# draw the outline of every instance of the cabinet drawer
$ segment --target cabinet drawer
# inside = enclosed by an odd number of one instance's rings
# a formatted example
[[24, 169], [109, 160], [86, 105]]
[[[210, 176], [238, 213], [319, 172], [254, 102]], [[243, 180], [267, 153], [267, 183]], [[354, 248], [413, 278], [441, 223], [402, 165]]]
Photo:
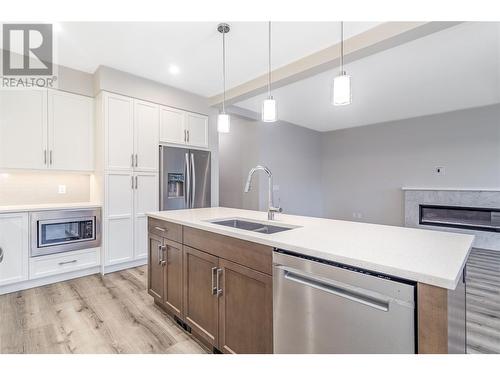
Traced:
[[30, 259], [30, 279], [34, 279], [69, 272], [92, 267], [100, 265], [100, 251], [99, 247], [94, 249], [70, 252], [63, 255], [59, 254], [52, 256], [53, 255], [39, 257]]
[[272, 275], [272, 247], [267, 246], [222, 235], [186, 226], [184, 228], [184, 244], [191, 247], [208, 253], [221, 258], [232, 261], [236, 263], [261, 272], [267, 274]]
[[154, 234], [161, 237], [166, 238], [179, 243], [182, 243], [182, 227], [181, 225], [153, 218], [148, 218], [148, 227], [149, 233]]

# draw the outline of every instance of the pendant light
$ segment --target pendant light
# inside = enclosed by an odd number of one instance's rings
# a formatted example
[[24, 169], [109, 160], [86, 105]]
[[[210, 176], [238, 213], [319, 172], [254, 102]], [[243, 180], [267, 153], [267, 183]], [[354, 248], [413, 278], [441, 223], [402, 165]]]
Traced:
[[335, 77], [333, 82], [332, 103], [335, 106], [342, 106], [352, 104], [351, 76], [347, 74], [344, 70], [344, 26], [342, 21], [341, 23], [341, 39], [340, 70], [339, 75]]
[[230, 27], [227, 23], [222, 23], [218, 25], [217, 29], [222, 35], [223, 60], [222, 67], [223, 65], [223, 95], [222, 110], [219, 114], [217, 120], [217, 128], [219, 133], [229, 133], [230, 129], [230, 116], [225, 111], [226, 87], [226, 67], [225, 44], [225, 35], [230, 31]]
[[277, 109], [276, 102], [271, 94], [271, 23], [269, 20], [268, 25], [268, 97], [263, 101], [262, 106], [262, 122], [277, 122]]

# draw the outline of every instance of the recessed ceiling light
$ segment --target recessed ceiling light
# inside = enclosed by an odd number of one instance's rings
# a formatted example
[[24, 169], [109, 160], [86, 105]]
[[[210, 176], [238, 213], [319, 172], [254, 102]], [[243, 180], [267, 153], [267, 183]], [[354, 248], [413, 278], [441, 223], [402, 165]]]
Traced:
[[175, 75], [177, 75], [180, 71], [179, 67], [175, 65], [171, 64], [168, 69], [170, 74]]

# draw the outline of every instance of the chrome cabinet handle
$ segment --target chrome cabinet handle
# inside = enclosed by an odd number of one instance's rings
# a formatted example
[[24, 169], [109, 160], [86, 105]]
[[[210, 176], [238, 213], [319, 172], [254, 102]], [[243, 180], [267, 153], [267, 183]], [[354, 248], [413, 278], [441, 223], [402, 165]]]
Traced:
[[138, 154], [135, 154], [135, 167], [138, 167]]
[[135, 189], [138, 189], [138, 177], [136, 174], [135, 179]]
[[134, 167], [134, 154], [131, 154], [131, 167]]
[[74, 260], [62, 262], [60, 262], [57, 264], [61, 266], [62, 265], [76, 263], [77, 261], [76, 259]]
[[217, 273], [217, 267], [213, 267], [211, 270], [211, 287], [212, 295], [216, 295], [217, 293], [217, 287], [215, 279], [216, 279]]
[[218, 296], [222, 295], [223, 291], [223, 290], [220, 286], [220, 276], [222, 275], [223, 271], [223, 269], [219, 268], [217, 269], [216, 286], [216, 292], [217, 296]]
[[161, 227], [155, 226], [154, 229], [159, 231], [164, 232], [169, 231], [166, 229]]
[[45, 148], [44, 153], [44, 165], [48, 164], [47, 163], [47, 151]]
[[187, 141], [189, 144], [190, 138], [190, 134], [189, 130], [185, 131], [187, 132]]
[[52, 158], [53, 152], [54, 151], [50, 150], [49, 155], [49, 164], [52, 165], [53, 161], [53, 156]]
[[134, 189], [134, 176], [131, 176], [131, 188]]
[[[162, 256], [161, 266], [165, 266], [168, 262], [168, 255], [167, 246], [162, 246]], [[163, 256], [163, 255], [165, 255], [165, 259]]]
[[161, 265], [163, 260], [163, 256], [162, 245], [160, 245], [162, 244], [158, 245], [158, 250], [157, 248], [158, 254], [157, 254], [158, 256], [158, 264]]
[[185, 128], [184, 131], [184, 142], [187, 142], [187, 134]]
[[2, 248], [0, 246], [0, 262], [1, 264], [4, 258], [4, 252]]

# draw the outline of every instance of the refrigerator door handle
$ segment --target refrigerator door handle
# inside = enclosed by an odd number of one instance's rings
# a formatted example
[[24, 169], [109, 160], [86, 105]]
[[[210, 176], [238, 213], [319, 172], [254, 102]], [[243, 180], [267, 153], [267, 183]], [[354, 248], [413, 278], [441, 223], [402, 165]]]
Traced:
[[164, 189], [163, 184], [164, 186], [163, 176], [164, 162], [163, 157], [164, 159], [163, 152], [163, 148], [160, 144], [160, 156], [159, 165], [160, 163], [159, 170], [159, 176], [160, 186], [159, 191], [160, 195], [159, 199], [160, 205], [160, 210], [164, 210], [164, 204], [163, 191]]
[[191, 153], [191, 158], [192, 178], [192, 185], [191, 204], [191, 208], [194, 208], [195, 203], [196, 183], [196, 177], [195, 166], [194, 155], [195, 154]]
[[190, 170], [189, 153], [185, 153], [185, 160], [186, 182], [186, 192], [185, 197], [186, 207], [190, 209], [190, 199], [189, 201], [191, 183], [190, 172]]

